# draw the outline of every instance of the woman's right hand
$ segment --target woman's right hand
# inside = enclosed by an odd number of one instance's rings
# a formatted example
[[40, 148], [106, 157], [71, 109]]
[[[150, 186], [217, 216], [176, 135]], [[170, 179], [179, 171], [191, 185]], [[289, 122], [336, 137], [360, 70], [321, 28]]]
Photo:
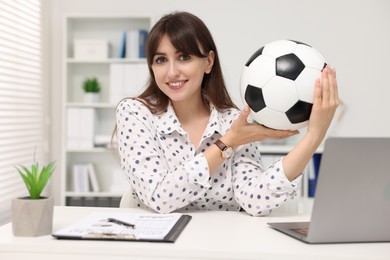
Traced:
[[235, 149], [239, 146], [248, 143], [256, 141], [261, 141], [267, 139], [272, 139], [276, 140], [286, 138], [299, 133], [299, 131], [285, 130], [276, 130], [265, 127], [256, 123], [248, 123], [248, 117], [250, 113], [250, 109], [247, 105], [243, 110], [239, 117], [234, 121], [230, 129], [221, 139], [224, 143], [232, 147]]

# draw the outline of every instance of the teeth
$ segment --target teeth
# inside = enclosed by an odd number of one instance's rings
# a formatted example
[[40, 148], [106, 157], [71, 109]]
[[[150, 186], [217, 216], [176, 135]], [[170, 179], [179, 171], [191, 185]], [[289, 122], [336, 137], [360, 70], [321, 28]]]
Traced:
[[182, 83], [183, 85], [183, 81], [179, 82], [169, 83], [169, 85], [173, 87], [177, 87], [181, 85]]

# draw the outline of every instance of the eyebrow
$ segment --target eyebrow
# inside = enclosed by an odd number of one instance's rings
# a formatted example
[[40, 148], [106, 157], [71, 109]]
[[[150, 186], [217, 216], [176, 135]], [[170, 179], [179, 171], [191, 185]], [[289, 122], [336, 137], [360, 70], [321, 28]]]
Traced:
[[[154, 55], [154, 56], [159, 55], [167, 56], [167, 53], [161, 52], [156, 52]], [[176, 55], [179, 54], [185, 53], [187, 52], [180, 51], [176, 51], [175, 53]]]

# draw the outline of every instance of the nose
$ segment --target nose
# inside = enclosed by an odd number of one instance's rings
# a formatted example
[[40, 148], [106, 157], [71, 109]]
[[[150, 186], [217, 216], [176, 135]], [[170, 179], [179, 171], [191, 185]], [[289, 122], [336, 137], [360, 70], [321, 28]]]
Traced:
[[177, 77], [180, 73], [179, 64], [176, 63], [178, 62], [172, 61], [169, 63], [168, 72], [168, 77], [171, 79], [177, 78]]

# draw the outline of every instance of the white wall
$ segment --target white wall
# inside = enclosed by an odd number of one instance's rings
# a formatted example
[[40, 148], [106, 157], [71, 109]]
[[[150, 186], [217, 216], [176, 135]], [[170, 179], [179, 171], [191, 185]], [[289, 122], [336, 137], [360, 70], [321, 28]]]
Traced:
[[131, 14], [151, 14], [157, 19], [166, 13], [176, 10], [184, 10], [194, 13], [204, 21], [211, 31], [218, 46], [225, 78], [235, 102], [240, 106], [242, 105], [238, 89], [238, 84], [242, 66], [253, 52], [268, 42], [279, 39], [293, 39], [309, 43], [321, 52], [329, 64], [337, 68], [339, 82], [340, 96], [348, 108], [343, 120], [335, 130], [335, 135], [344, 136], [390, 136], [390, 84], [386, 77], [390, 70], [390, 15], [390, 0], [330, 0], [326, 1], [312, 0], [246, 0], [240, 1], [232, 0], [75, 0], [51, 0], [51, 62], [52, 108], [52, 158], [61, 158], [60, 148], [62, 127], [61, 123], [62, 53], [62, 28], [63, 16], [68, 13]]

